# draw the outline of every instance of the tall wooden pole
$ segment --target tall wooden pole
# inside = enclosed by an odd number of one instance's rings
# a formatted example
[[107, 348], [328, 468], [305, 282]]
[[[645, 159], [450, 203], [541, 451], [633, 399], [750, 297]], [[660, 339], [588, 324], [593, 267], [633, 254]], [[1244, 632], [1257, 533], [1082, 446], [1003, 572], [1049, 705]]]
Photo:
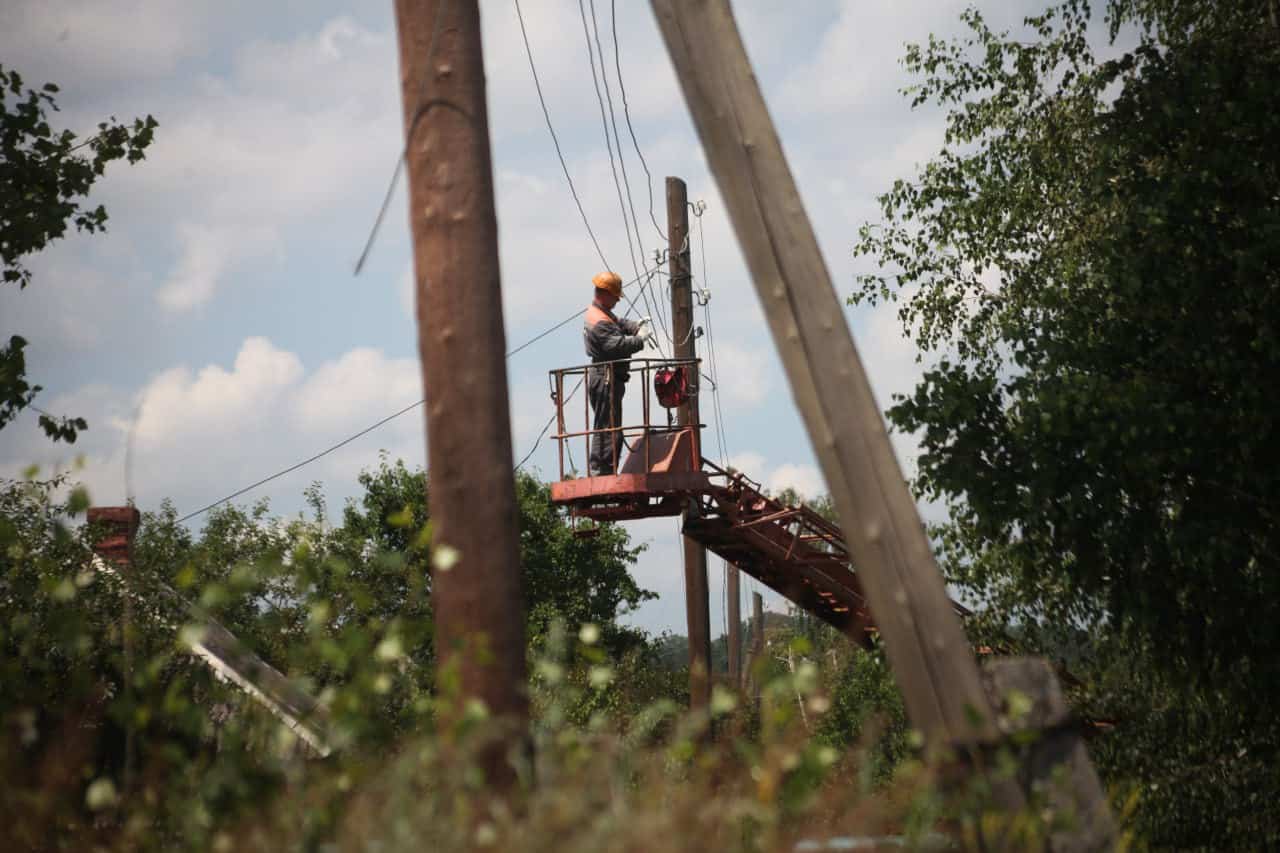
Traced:
[[[694, 334], [687, 193], [685, 182], [678, 177], [667, 177], [666, 182], [672, 316], [675, 358], [696, 358]], [[710, 637], [709, 592], [705, 549], [691, 538], [683, 536], [685, 584], [690, 666], [690, 708], [704, 708], [710, 703]], [[689, 403], [679, 408], [677, 413], [679, 425], [700, 424], [698, 402], [696, 394]], [[693, 430], [696, 452], [700, 455], [700, 435], [697, 429]], [[684, 519], [693, 511], [691, 507], [685, 510]]]
[[728, 676], [735, 688], [741, 688], [742, 684], [741, 606], [740, 597], [740, 574], [736, 568], [726, 564], [725, 570], [726, 584], [726, 609], [728, 656]]
[[[433, 557], [432, 591], [439, 685], [458, 685], [459, 698], [480, 699], [492, 715], [509, 723], [515, 738], [527, 722], [524, 616], [521, 584], [496, 223], [478, 3], [474, 0], [396, 0], [409, 189], [410, 226], [414, 247], [418, 336], [424, 383]], [[510, 772], [496, 752], [489, 768], [500, 777]]]
[[758, 697], [760, 692], [758, 680], [759, 674], [756, 670], [765, 645], [763, 605], [762, 595], [757, 592], [752, 594], [751, 648], [750, 675], [754, 696]]
[[755, 653], [762, 651], [764, 644], [763, 602], [761, 593], [752, 593], [752, 648]]
[[933, 743], [963, 743], [997, 738], [994, 716], [959, 621], [948, 598], [928, 540], [893, 450], [833, 285], [740, 36], [728, 0], [652, 0], [661, 31], [750, 270], [797, 403], [836, 506], [856, 566], [914, 724]]

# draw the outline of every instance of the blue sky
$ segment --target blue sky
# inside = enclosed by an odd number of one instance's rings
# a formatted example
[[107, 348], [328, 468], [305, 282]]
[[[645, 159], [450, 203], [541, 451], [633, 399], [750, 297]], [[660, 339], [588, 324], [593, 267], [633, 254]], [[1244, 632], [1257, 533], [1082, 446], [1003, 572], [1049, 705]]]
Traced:
[[[161, 126], [143, 164], [113, 167], [92, 196], [112, 215], [107, 235], [70, 235], [30, 262], [35, 282], [26, 291], [0, 290], [0, 334], [27, 336], [29, 374], [45, 388], [39, 406], [88, 418], [92, 427], [73, 448], [49, 445], [30, 416], [0, 433], [0, 474], [12, 476], [32, 463], [67, 468], [79, 454], [95, 503], [125, 500], [125, 436], [138, 413], [132, 481], [138, 506], [151, 509], [167, 496], [184, 514], [319, 450], [420, 398], [404, 194], [398, 190], [364, 273], [351, 275], [394, 167], [401, 138], [399, 83], [391, 2], [292, 1], [270, 4], [192, 0], [16, 0], [0, 8], [0, 60], [34, 82], [61, 85], [59, 122], [84, 133], [104, 118], [154, 114]], [[943, 133], [937, 112], [912, 110], [898, 91], [908, 82], [899, 60], [905, 43], [958, 32], [962, 1], [738, 2], [738, 20], [838, 290], [846, 296], [866, 262], [850, 255], [859, 224], [876, 217], [875, 196], [938, 149]], [[663, 221], [663, 176], [684, 176], [692, 199], [705, 199], [706, 264], [715, 331], [729, 457], [768, 486], [822, 492], [822, 481], [647, 3], [625, 0], [617, 4], [622, 69], [639, 141], [653, 175], [657, 217]], [[541, 116], [511, 0], [482, 3], [508, 345], [521, 343], [587, 303], [599, 262], [570, 196]], [[628, 278], [627, 244], [602, 133], [577, 1], [523, 0], [535, 60], [571, 173], [610, 263]], [[278, 513], [298, 512], [304, 487], [319, 479], [333, 508], [356, 491], [355, 476], [384, 450], [416, 466], [425, 458], [420, 410], [243, 499], [266, 497]], [[546, 371], [582, 361], [580, 330], [572, 323], [510, 361], [514, 453], [523, 458], [549, 416]], [[636, 576], [661, 596], [629, 618], [647, 629], [684, 631], [682, 576], [674, 521], [663, 519], [631, 524], [633, 537], [649, 544]], [[846, 311], [880, 402], [911, 387], [919, 369], [891, 308]], [[642, 171], [629, 145], [625, 151], [647, 250], [655, 247]], [[988, 2], [983, 12], [997, 25], [1012, 26], [1030, 6]], [[544, 440], [529, 463], [547, 477], [556, 474], [555, 444]], [[713, 626], [721, 625], [720, 563], [712, 560]], [[901, 461], [910, 471], [915, 451], [909, 436], [894, 436]], [[608, 3], [596, 2], [608, 51]], [[701, 279], [703, 260], [695, 243], [694, 270]]]

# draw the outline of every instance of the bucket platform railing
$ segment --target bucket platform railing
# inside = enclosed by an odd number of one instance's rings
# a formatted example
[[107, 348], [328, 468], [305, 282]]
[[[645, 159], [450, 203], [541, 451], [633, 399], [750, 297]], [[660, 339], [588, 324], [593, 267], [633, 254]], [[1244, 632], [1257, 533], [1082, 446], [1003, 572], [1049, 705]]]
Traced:
[[[554, 502], [570, 506], [576, 515], [597, 520], [619, 520], [680, 514], [686, 499], [702, 494], [711, 483], [702, 466], [700, 434], [702, 424], [678, 424], [675, 407], [663, 404], [655, 388], [655, 379], [678, 379], [683, 399], [698, 394], [699, 360], [694, 358], [674, 359], [635, 358], [619, 362], [598, 362], [549, 371], [550, 394], [556, 410], [554, 439], [557, 443], [559, 475], [551, 487]], [[616, 411], [616, 395], [621, 394], [623, 405], [621, 423], [611, 419], [606, 427], [595, 428], [588, 390], [591, 374], [612, 376], [616, 365], [626, 363], [631, 376], [627, 383], [608, 382], [610, 415]], [[590, 472], [591, 443], [597, 438], [606, 443], [617, 442], [611, 472]], [[640, 410], [639, 420], [627, 420], [626, 412]], [[581, 451], [583, 471], [578, 469], [574, 451]], [[581, 404], [572, 399], [580, 393]]]
[[[660, 372], [682, 370], [692, 380], [685, 390], [686, 397], [697, 393], [698, 362], [694, 359], [634, 359], [629, 362], [632, 376], [624, 398], [632, 410], [639, 408], [642, 418], [595, 429], [585, 388], [589, 370], [607, 365], [585, 365], [550, 371], [551, 393], [555, 406], [561, 477], [551, 484], [552, 502], [569, 508], [574, 517], [602, 521], [624, 521], [656, 516], [676, 516], [689, 509], [681, 532], [721, 558], [862, 644], [871, 645], [877, 631], [841, 529], [808, 506], [785, 504], [741, 471], [719, 466], [700, 456], [699, 436], [702, 424], [679, 425], [673, 408], [658, 403], [653, 381]], [[607, 474], [581, 477], [571, 460], [573, 447], [580, 447], [587, 465], [592, 436], [621, 437], [626, 456]], [[577, 392], [584, 397], [580, 407], [573, 398]], [[968, 613], [959, 604], [953, 603], [958, 613]]]

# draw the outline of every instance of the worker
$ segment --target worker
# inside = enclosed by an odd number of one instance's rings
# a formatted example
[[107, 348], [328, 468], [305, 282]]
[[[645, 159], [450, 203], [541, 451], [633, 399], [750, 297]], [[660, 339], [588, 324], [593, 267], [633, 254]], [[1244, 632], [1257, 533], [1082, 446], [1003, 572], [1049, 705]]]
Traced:
[[[587, 383], [589, 400], [593, 415], [592, 430], [607, 430], [622, 426], [622, 402], [629, 375], [628, 359], [654, 339], [652, 325], [649, 317], [636, 321], [617, 317], [612, 311], [622, 296], [622, 280], [615, 272], [605, 271], [593, 277], [594, 298], [584, 317], [584, 342], [587, 355], [594, 366], [588, 369]], [[588, 467], [590, 476], [609, 476], [615, 473], [622, 442], [622, 432], [596, 432], [591, 437]]]

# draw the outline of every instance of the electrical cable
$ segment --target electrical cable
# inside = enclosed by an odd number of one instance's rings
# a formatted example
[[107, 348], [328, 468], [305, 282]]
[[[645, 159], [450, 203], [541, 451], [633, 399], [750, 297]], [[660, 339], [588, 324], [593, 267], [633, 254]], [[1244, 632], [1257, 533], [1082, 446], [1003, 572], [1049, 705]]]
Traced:
[[581, 310], [575, 310], [573, 313], [550, 328], [546, 330], [510, 351], [505, 355], [508, 359], [561, 328], [568, 323], [582, 315]]
[[[713, 328], [709, 306], [709, 295], [702, 303], [704, 315], [712, 380], [712, 394], [721, 466], [725, 466], [727, 462], [727, 438], [724, 428], [724, 420], [719, 396], [718, 363], [714, 341]], [[702, 270], [702, 282], [704, 290], [707, 290], [709, 283], [708, 279], [705, 244], [705, 232], [702, 219], [702, 215], [705, 210], [705, 204], [701, 208], [695, 207], [695, 214], [698, 224]]]
[[405, 135], [405, 139], [389, 184], [363, 249], [354, 267], [353, 276], [359, 275], [371, 251], [384, 219], [399, 179], [405, 165], [410, 142], [416, 130], [418, 120], [423, 111], [431, 61], [434, 56], [444, 9], [449, 0], [440, 0], [435, 13], [424, 66], [424, 76], [419, 86], [414, 115]]
[[201, 514], [287, 474], [297, 470], [329, 454], [423, 404], [426, 400], [419, 400], [386, 417], [320, 452], [287, 468], [266, 477], [229, 495], [178, 519], [176, 523], [181, 523]]
[[[709, 366], [711, 370], [713, 412], [721, 468], [727, 468], [727, 438], [724, 426], [724, 420], [719, 391], [718, 365], [708, 296], [700, 300], [704, 311]], [[698, 224], [702, 270], [701, 284], [703, 288], [709, 295], [709, 287], [705, 243], [705, 232], [702, 218], [706, 205], [694, 205], [695, 216]], [[725, 600], [727, 607], [727, 582], [729, 567], [727, 561], [722, 561], [724, 566]], [[742, 605], [743, 586], [739, 585], [739, 609]]]
[[[634, 223], [637, 243], [640, 236], [612, 103], [593, 1], [591, 5], [592, 20], [596, 33], [596, 50], [600, 53], [601, 69], [613, 124], [613, 132], [622, 166], [631, 216], [629, 223], [618, 175], [595, 67], [595, 59], [582, 0], [578, 0], [606, 142], [634, 271], [637, 277], [630, 282], [642, 281], [640, 292], [642, 301], [649, 308], [649, 288], [654, 272], [664, 263], [655, 261], [655, 266], [641, 274], [630, 232]], [[610, 268], [590, 223], [567, 166], [540, 83], [519, 0], [514, 0], [523, 41], [543, 115], [565, 178], [593, 245], [605, 267]], [[408, 149], [422, 113], [429, 76], [420, 83], [417, 105], [389, 183], [365, 244], [354, 268], [353, 275], [360, 275], [375, 242], [406, 163]], [[310, 457], [262, 479], [176, 520], [182, 523], [318, 460], [425, 403], [425, 398], [409, 405]], [[616, 21], [616, 6], [611, 2], [612, 28], [614, 40], [615, 61], [624, 108], [624, 115], [632, 140], [649, 182], [650, 217], [661, 236], [653, 211], [652, 177], [638, 145], [630, 118], [621, 73]], [[444, 9], [449, 0], [440, 0], [433, 22], [425, 63], [428, 70], [435, 53]], [[507, 353], [506, 357], [510, 358], [572, 321], [580, 313], [576, 312]], [[532, 454], [554, 421], [554, 416], [535, 440], [534, 447], [515, 468], [521, 467]], [[659, 308], [656, 312], [650, 307], [650, 316], [656, 314], [666, 337], [671, 341], [660, 306], [662, 302], [654, 296]], [[635, 302], [629, 299], [628, 314], [636, 308]], [[661, 343], [655, 339], [661, 355]], [[641, 258], [645, 252], [641, 243]]]
[[[425, 403], [423, 398], [382, 419], [318, 453], [284, 469], [259, 480], [254, 483], [178, 519], [177, 523], [184, 522], [232, 500], [244, 494], [320, 459]], [[510, 358], [580, 315], [581, 311], [576, 311], [571, 315], [545, 331], [508, 352], [505, 357]], [[624, 284], [624, 288], [640, 280], [635, 279]], [[648, 275], [656, 270], [647, 270]], [[544, 427], [543, 435], [549, 427]]]
[[595, 52], [593, 48], [590, 29], [587, 19], [586, 7], [583, 0], [579, 0], [580, 16], [582, 21], [587, 48], [592, 79], [596, 94], [612, 175], [623, 220], [631, 260], [634, 270], [638, 273], [639, 268], [636, 262], [635, 247], [632, 237], [622, 190], [617, 171], [617, 164], [614, 154], [604, 102], [596, 67]]
[[649, 204], [649, 216], [662, 242], [666, 242], [668, 238], [656, 219], [654, 210], [653, 179], [636, 137], [635, 131], [629, 113], [629, 106], [620, 64], [620, 51], [617, 30], [616, 0], [611, 0], [611, 13], [616, 72], [624, 110], [624, 116], [635, 151], [646, 175]]
[[[529, 452], [514, 466], [513, 471], [518, 471], [526, 463], [536, 450], [540, 442], [556, 419], [559, 414], [558, 410], [548, 421], [538, 436]], [[577, 383], [562, 402], [559, 404], [561, 409], [571, 400], [582, 385], [585, 377], [579, 379]]]
[[606, 259], [588, 219], [571, 177], [556, 133], [553, 125], [540, 83], [531, 49], [519, 0], [514, 0], [521, 32], [536, 90], [548, 130], [551, 136], [556, 153], [575, 203], [592, 242], [602, 263], [607, 270], [611, 268]]
[[600, 61], [600, 74], [608, 107], [609, 120], [622, 174], [622, 182], [625, 192], [632, 225], [641, 262], [645, 259], [645, 251], [630, 186], [625, 157], [616, 119], [616, 113], [607, 74], [607, 70], [594, 2], [594, 0], [588, 0], [591, 16], [592, 30], [594, 34], [597, 55]]

